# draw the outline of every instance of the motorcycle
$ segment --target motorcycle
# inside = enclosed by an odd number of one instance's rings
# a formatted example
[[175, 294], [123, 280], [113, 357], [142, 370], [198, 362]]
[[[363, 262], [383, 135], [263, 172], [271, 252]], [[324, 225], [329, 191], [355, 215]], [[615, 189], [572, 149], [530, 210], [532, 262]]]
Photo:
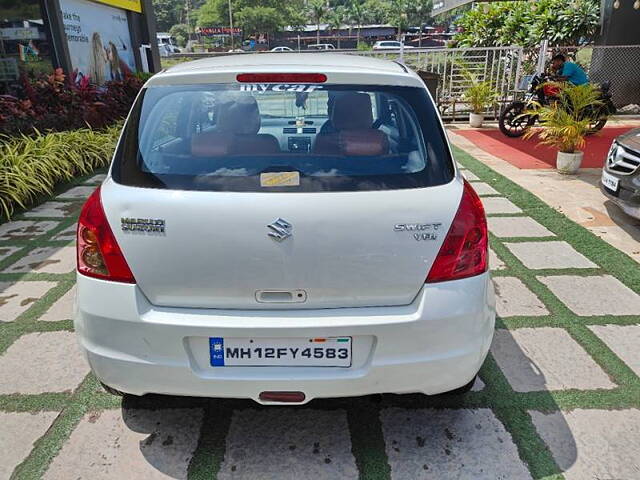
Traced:
[[[505, 135], [512, 138], [520, 137], [539, 120], [538, 115], [524, 113], [534, 111], [544, 105], [548, 105], [557, 99], [559, 91], [557, 84], [548, 83], [552, 78], [545, 74], [534, 74], [530, 82], [529, 87], [524, 99], [511, 102], [502, 110], [499, 119], [499, 129]], [[600, 103], [591, 107], [585, 111], [584, 115], [592, 119], [591, 128], [588, 134], [594, 134], [604, 127], [609, 116], [617, 111], [611, 99], [610, 82], [604, 82], [600, 87]]]

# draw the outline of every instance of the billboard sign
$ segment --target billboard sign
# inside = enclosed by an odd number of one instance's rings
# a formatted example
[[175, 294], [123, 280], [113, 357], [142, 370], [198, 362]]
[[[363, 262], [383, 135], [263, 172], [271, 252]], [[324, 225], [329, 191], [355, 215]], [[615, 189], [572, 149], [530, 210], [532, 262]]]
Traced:
[[89, 76], [91, 82], [100, 85], [108, 81], [122, 79], [125, 74], [136, 70], [134, 55], [126, 12], [122, 10], [84, 0], [60, 0], [63, 17], [63, 22], [73, 69], [77, 71], [80, 78]]

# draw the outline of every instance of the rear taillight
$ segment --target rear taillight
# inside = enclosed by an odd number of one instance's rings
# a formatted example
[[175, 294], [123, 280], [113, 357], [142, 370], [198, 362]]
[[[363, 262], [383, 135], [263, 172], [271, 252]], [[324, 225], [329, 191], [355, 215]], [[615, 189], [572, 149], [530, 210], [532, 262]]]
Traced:
[[487, 256], [488, 246], [488, 237], [487, 224], [483, 206], [480, 199], [469, 183], [465, 180], [461, 201], [450, 229], [426, 279], [426, 283], [440, 282], [464, 278], [480, 274], [486, 271], [488, 266]]
[[100, 188], [97, 188], [84, 205], [78, 221], [77, 238], [77, 266], [78, 272], [84, 275], [96, 278], [118, 282], [135, 283], [133, 275], [118, 245], [108, 222], [101, 203]]

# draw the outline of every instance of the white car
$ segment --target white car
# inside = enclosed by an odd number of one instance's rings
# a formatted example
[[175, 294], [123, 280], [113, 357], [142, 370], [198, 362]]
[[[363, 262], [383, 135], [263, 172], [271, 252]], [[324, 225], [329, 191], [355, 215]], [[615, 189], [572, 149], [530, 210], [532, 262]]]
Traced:
[[335, 50], [335, 46], [332, 44], [311, 44], [307, 46], [307, 49], [312, 50]]
[[271, 49], [271, 52], [291, 52], [294, 51], [290, 48], [286, 46], [279, 46]]
[[128, 116], [107, 178], [85, 203], [79, 219], [76, 331], [94, 374], [113, 393], [249, 398], [264, 404], [305, 403], [315, 398], [355, 396], [385, 392], [434, 394], [469, 390], [487, 354], [494, 330], [495, 300], [487, 262], [488, 239], [486, 217], [479, 198], [455, 165], [437, 110], [421, 78], [401, 64], [358, 56], [302, 54], [275, 56], [253, 55], [216, 57], [174, 66], [150, 78]]
[[[372, 50], [398, 50], [403, 48], [403, 43], [399, 41], [378, 41], [373, 45]], [[404, 49], [412, 49], [415, 47], [407, 45], [404, 45]]]

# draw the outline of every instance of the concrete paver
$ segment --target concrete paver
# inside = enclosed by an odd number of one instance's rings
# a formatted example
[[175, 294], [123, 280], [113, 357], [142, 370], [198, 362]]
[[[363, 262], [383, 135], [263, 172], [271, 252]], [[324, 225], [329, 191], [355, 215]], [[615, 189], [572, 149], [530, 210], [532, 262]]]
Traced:
[[61, 241], [68, 241], [75, 240], [76, 236], [77, 226], [76, 222], [70, 226], [64, 229], [52, 237], [52, 240]]
[[13, 321], [52, 288], [57, 284], [53, 282], [37, 281], [19, 281], [14, 283], [0, 282], [0, 322], [9, 322]]
[[640, 377], [640, 324], [634, 325], [594, 325], [588, 327], [622, 360]]
[[535, 411], [529, 413], [538, 432], [550, 449], [555, 460], [567, 480], [608, 479], [630, 480], [640, 478], [640, 409], [615, 410], [597, 410], [578, 409], [568, 412], [543, 413]]
[[466, 169], [462, 171], [463, 176], [470, 182], [479, 181], [479, 178], [472, 172]]
[[410, 410], [398, 408], [390, 408], [382, 411], [380, 415], [392, 479], [436, 479], [455, 478], [459, 480], [526, 479], [531, 477], [526, 467], [520, 458], [510, 435], [490, 409], [452, 409], [434, 410], [430, 409]]
[[96, 188], [92, 186], [77, 186], [66, 191], [57, 196], [56, 198], [61, 199], [84, 199], [91, 195]]
[[491, 349], [492, 354], [514, 390], [520, 392], [572, 389], [610, 389], [616, 386], [596, 363], [571, 337], [564, 329], [544, 327], [545, 328], [522, 328], [514, 330], [506, 330], [500, 329], [496, 331]]
[[488, 228], [496, 237], [550, 237], [555, 235], [530, 217], [488, 217]]
[[20, 250], [21, 247], [4, 247], [0, 246], [0, 261], [1, 261], [8, 257], [19, 250]]
[[505, 243], [505, 245], [528, 269], [558, 269], [581, 268], [596, 268], [599, 266], [589, 260], [564, 241], [545, 241], [543, 242], [535, 242]]
[[106, 178], [106, 174], [98, 174], [88, 179], [83, 183], [86, 185], [97, 185], [102, 183]]
[[80, 204], [64, 202], [49, 201], [24, 213], [24, 217], [45, 217], [64, 218], [76, 212], [81, 206]]
[[325, 411], [321, 410], [294, 410], [274, 409], [260, 410], [248, 409], [234, 412], [226, 445], [226, 454], [218, 475], [218, 480], [253, 478], [278, 480], [283, 478], [298, 479], [358, 479], [358, 472], [351, 450], [351, 444], [348, 425], [345, 412], [341, 410]]
[[515, 277], [497, 277], [493, 279], [495, 288], [496, 298], [496, 308], [498, 316], [503, 317], [527, 315], [525, 316], [540, 316], [550, 314], [545, 306], [525, 285], [522, 281]]
[[482, 199], [486, 214], [502, 214], [519, 213], [523, 211], [509, 200], [505, 198], [501, 197], [487, 197]]
[[609, 275], [597, 276], [567, 276], [558, 276], [538, 277], [564, 304], [576, 314], [581, 316], [602, 315], [637, 315], [640, 310], [640, 296], [627, 287], [614, 277]]
[[59, 299], [37, 320], [42, 321], [58, 321], [73, 319], [73, 310], [76, 291], [76, 287], [75, 285]]
[[43, 221], [21, 220], [4, 223], [0, 227], [0, 240], [4, 241], [11, 240], [24, 240], [36, 237], [46, 233], [60, 224], [56, 221]]
[[59, 332], [32, 333], [24, 335], [14, 342], [0, 357], [0, 394], [36, 394], [48, 392], [69, 392], [76, 388], [89, 371], [86, 361], [78, 346], [77, 341], [73, 332]]
[[473, 188], [479, 196], [480, 195], [495, 195], [499, 194], [499, 192], [489, 185], [483, 182], [477, 182], [473, 183]]
[[501, 270], [506, 268], [506, 264], [502, 261], [492, 249], [489, 249], [489, 265], [491, 270]]
[[58, 412], [19, 413], [11, 412], [0, 412], [0, 479], [9, 479], [15, 467], [21, 463], [29, 454], [33, 446], [33, 443], [45, 433], [57, 416]]
[[186, 479], [188, 466], [198, 441], [202, 416], [202, 410], [193, 409], [133, 410], [125, 409], [88, 413], [73, 432], [43, 478], [52, 480], [65, 479], [88, 479], [92, 480], [131, 479]]
[[31, 251], [25, 256], [4, 270], [5, 273], [27, 273], [31, 272], [44, 273], [52, 273], [57, 274], [68, 273], [74, 270], [76, 266], [76, 252], [74, 247], [40, 247]]

